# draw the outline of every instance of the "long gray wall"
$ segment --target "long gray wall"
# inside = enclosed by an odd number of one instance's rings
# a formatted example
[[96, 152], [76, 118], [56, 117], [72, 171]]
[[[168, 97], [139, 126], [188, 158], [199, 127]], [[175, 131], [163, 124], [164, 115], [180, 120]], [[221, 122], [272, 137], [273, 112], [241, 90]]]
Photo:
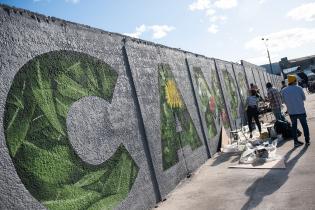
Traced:
[[261, 67], [243, 60], [241, 62], [244, 67], [246, 75], [248, 82], [248, 84], [252, 83], [257, 85], [263, 95], [263, 96], [267, 97], [267, 92], [266, 85], [268, 82], [272, 83], [274, 87], [279, 88], [277, 89], [281, 88], [281, 82], [282, 78], [281, 76], [268, 73], [265, 68]]
[[190, 73], [191, 79], [195, 93], [195, 99], [198, 105], [199, 115], [202, 123], [202, 127], [206, 140], [206, 144], [209, 148], [211, 155], [214, 155], [217, 151], [221, 134], [221, 129], [223, 125], [223, 113], [227, 113], [226, 108], [224, 102], [221, 97], [222, 93], [221, 88], [219, 84], [219, 78], [216, 69], [214, 59], [210, 59], [203, 56], [197, 56], [191, 53], [187, 53], [187, 62]]
[[222, 85], [223, 94], [225, 102], [228, 112], [230, 123], [232, 129], [236, 129], [236, 120], [240, 118], [243, 113], [239, 110], [242, 110], [242, 103], [241, 98], [235, 76], [233, 68], [233, 64], [229, 62], [217, 59], [215, 61], [220, 81], [221, 87]]
[[[2, 169], [0, 176], [0, 209], [137, 209], [149, 209], [164, 198], [183, 179], [216, 153], [220, 145], [221, 129], [223, 125], [226, 130], [235, 129], [235, 121], [243, 115], [243, 103], [247, 86], [255, 77], [248, 75], [248, 68], [254, 72], [257, 66], [246, 62], [242, 65], [211, 58], [100, 30], [23, 10], [0, 5], [0, 165]], [[227, 86], [226, 80], [234, 81], [233, 86]]]
[[[94, 166], [107, 163], [120, 145], [124, 146], [139, 169], [135, 181], [130, 182], [131, 187], [126, 196], [122, 195], [122, 199], [117, 199], [118, 205], [110, 204], [120, 209], [145, 209], [156, 201], [148, 163], [143, 144], [144, 138], [140, 128], [135, 105], [135, 98], [130, 86], [130, 78], [128, 77], [122, 49], [122, 37], [114, 34], [110, 34], [97, 30], [74, 24], [59, 21], [47, 23], [43, 17], [39, 17], [40, 23], [26, 14], [22, 16], [11, 11], [9, 14], [0, 8], [1, 63], [0, 80], [1, 91], [0, 110], [0, 159], [2, 171], [0, 181], [0, 209], [40, 209], [44, 208], [43, 204], [54, 209], [55, 207], [48, 202], [58, 202], [57, 198], [53, 200], [37, 198], [30, 193], [35, 184], [41, 183], [44, 185], [43, 180], [32, 184], [26, 182], [28, 177], [18, 165], [17, 161], [24, 161], [10, 155], [8, 150], [9, 142], [8, 132], [4, 128], [4, 111], [9, 112], [6, 105], [9, 91], [15, 79], [15, 76], [24, 65], [31, 60], [46, 53], [57, 52], [62, 50], [68, 52], [74, 51], [87, 54], [109, 65], [118, 75], [111, 100], [105, 100], [99, 97], [94, 97], [92, 93], [80, 99], [71, 107], [67, 118], [69, 139], [76, 153], [82, 161]], [[76, 189], [83, 195], [90, 195], [100, 193], [99, 190], [89, 190], [89, 192], [82, 192], [89, 186]], [[78, 183], [84, 176], [82, 175], [59, 187], [61, 188]], [[108, 193], [115, 195], [115, 192], [110, 192], [109, 187], [106, 187], [106, 181], [118, 182], [119, 177], [104, 181], [105, 191], [108, 189]], [[91, 205], [84, 207], [91, 207], [102, 199], [85, 201]], [[71, 192], [63, 197], [69, 201], [76, 192]], [[28, 178], [40, 176], [38, 179], [44, 179], [40, 173], [34, 173]], [[106, 193], [101, 191], [103, 199], [109, 198]], [[49, 167], [50, 162], [47, 162], [43, 168]], [[74, 94], [80, 95], [79, 88]], [[51, 158], [46, 160], [42, 160], [54, 162]], [[42, 68], [50, 68], [44, 64]], [[51, 77], [55, 72], [49, 72]], [[30, 104], [24, 104], [25, 109]], [[51, 177], [56, 176], [52, 171]], [[30, 72], [31, 69], [24, 69]], [[47, 144], [50, 144], [47, 137]], [[93, 184], [88, 187], [93, 188]], [[38, 200], [42, 200], [41, 204]]]
[[[130, 41], [127, 41], [126, 46], [128, 56], [140, 104], [142, 114], [149, 144], [160, 190], [162, 198], [166, 196], [168, 192], [174, 188], [188, 173], [193, 171], [199, 166], [206, 161], [207, 155], [196, 107], [186, 65], [185, 58], [185, 54], [182, 52], [163, 47], [158, 47]], [[191, 136], [191, 140], [196, 142], [197, 146], [187, 143], [184, 136], [181, 131], [176, 131], [176, 126], [181, 126], [184, 133], [186, 124], [181, 118], [181, 113], [173, 112], [172, 108], [163, 108], [168, 106], [164, 93], [166, 87], [163, 83], [167, 81], [173, 81], [180, 96], [183, 104], [180, 108], [191, 125], [191, 128], [195, 134]], [[167, 132], [162, 129], [174, 126], [174, 129], [169, 130], [171, 137], [162, 135]], [[171, 115], [169, 119], [165, 116], [164, 111]], [[163, 124], [164, 118], [167, 118], [167, 122]], [[165, 71], [162, 76], [162, 70], [167, 70]], [[176, 120], [180, 125], [176, 125]], [[175, 113], [176, 118], [172, 117]]]

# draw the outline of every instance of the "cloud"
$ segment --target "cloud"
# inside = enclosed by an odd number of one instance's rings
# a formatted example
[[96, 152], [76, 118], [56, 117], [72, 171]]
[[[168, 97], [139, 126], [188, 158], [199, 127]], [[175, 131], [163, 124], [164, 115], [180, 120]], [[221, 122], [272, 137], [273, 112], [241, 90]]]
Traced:
[[260, 39], [263, 37], [268, 37], [269, 41], [268, 42], [269, 49], [271, 49], [273, 53], [274, 52], [279, 52], [284, 51], [288, 49], [292, 49], [300, 47], [308, 44], [315, 43], [315, 28], [291, 28], [293, 29], [289, 29], [269, 34], [256, 37], [246, 43], [245, 46], [246, 49], [252, 49], [257, 51], [261, 51], [265, 50], [265, 46], [263, 41]]
[[189, 10], [193, 11], [200, 10], [204, 10], [210, 8], [210, 0], [198, 0], [189, 5]]
[[210, 19], [211, 22], [223, 21], [227, 20], [227, 17], [225, 16], [214, 16], [210, 17]]
[[154, 26], [149, 26], [149, 30], [150, 28], [153, 32], [153, 39], [160, 39], [164, 37], [170, 32], [175, 29], [175, 27], [166, 25], [152, 25]]
[[209, 17], [210, 22], [224, 21], [227, 20], [227, 17], [222, 15], [214, 15], [216, 14], [216, 10], [212, 9], [214, 8], [210, 8], [206, 10], [206, 16]]
[[315, 2], [311, 3], [303, 4], [302, 5], [293, 9], [287, 13], [287, 16], [293, 19], [293, 20], [297, 20], [314, 21], [315, 19]]
[[237, 0], [219, 0], [215, 2], [214, 1], [214, 5], [218, 8], [223, 9], [229, 9], [237, 6], [238, 4]]
[[265, 0], [259, 0], [259, 2], [257, 3], [262, 4], [266, 2], [266, 0]]
[[211, 8], [209, 9], [207, 9], [206, 14], [206, 16], [213, 16], [216, 12], [217, 11]]
[[124, 33], [125, 35], [130, 36], [135, 38], [139, 38], [143, 33], [147, 32], [151, 32], [152, 34], [152, 38], [155, 39], [160, 39], [166, 36], [167, 36], [167, 34], [173, 30], [175, 30], [175, 27], [166, 25], [157, 25], [147, 26], [143, 24], [138, 27], [137, 26], [135, 32], [131, 33]]
[[218, 31], [218, 26], [214, 24], [212, 24], [209, 28], [208, 26], [208, 31], [209, 33], [216, 34], [219, 30]]
[[[210, 9], [210, 13], [214, 14], [213, 11], [214, 11], [213, 8], [214, 7], [221, 9], [229, 9], [237, 6], [238, 4], [237, 0], [217, 0], [213, 3], [209, 0], [197, 0], [195, 1], [189, 5], [189, 10], [194, 11], [200, 10], [201, 11]], [[261, 1], [263, 0], [259, 0]], [[208, 14], [208, 11], [207, 12]]]
[[68, 3], [71, 3], [76, 4], [80, 2], [80, 0], [64, 0]]
[[51, 1], [49, 0], [33, 0], [34, 3], [41, 3], [39, 2], [45, 3], [43, 2], [49, 3]]
[[141, 26], [137, 27], [136, 28], [135, 32], [131, 33], [124, 33], [125, 35], [130, 36], [135, 38], [139, 38], [146, 30], [146, 27], [143, 23]]
[[[210, 33], [215, 34], [219, 31], [218, 28], [218, 24], [221, 22], [227, 21], [227, 17], [223, 15], [216, 15], [217, 13], [217, 9], [221, 9], [224, 10], [232, 8], [237, 6], [238, 4], [237, 0], [195, 0], [194, 2], [189, 5], [189, 10], [194, 11], [203, 11], [205, 15], [212, 24], [208, 27], [207, 31]], [[214, 24], [214, 23], [218, 23], [217, 24]]]
[[[260, 55], [253, 57], [249, 57], [244, 59], [243, 57], [243, 61], [244, 60], [254, 64], [259, 65], [268, 64], [269, 62], [268, 56], [266, 51], [262, 52]], [[270, 55], [271, 57], [271, 62], [275, 62], [280, 60], [281, 59], [279, 55], [279, 54], [274, 53]]]
[[252, 33], [254, 30], [253, 26], [252, 28], [251, 26], [248, 30], [248, 32]]

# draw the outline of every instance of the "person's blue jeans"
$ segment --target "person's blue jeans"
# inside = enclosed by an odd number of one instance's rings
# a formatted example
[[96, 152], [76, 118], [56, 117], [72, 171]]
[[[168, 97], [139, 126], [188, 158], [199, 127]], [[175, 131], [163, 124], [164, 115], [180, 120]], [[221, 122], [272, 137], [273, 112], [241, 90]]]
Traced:
[[292, 124], [292, 135], [295, 143], [297, 143], [298, 139], [297, 138], [297, 120], [299, 119], [300, 122], [302, 126], [305, 139], [305, 142], [309, 142], [310, 141], [309, 130], [306, 117], [307, 117], [306, 114], [297, 114], [295, 115], [290, 115], [290, 117]]
[[281, 110], [280, 106], [279, 108], [273, 108], [272, 111], [277, 121], [278, 120], [285, 121], [285, 117], [283, 115], [281, 111]]

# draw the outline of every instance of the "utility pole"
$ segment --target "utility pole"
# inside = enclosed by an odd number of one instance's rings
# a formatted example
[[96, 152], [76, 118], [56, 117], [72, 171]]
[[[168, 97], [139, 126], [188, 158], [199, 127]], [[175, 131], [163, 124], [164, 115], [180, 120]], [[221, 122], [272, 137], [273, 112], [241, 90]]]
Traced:
[[271, 72], [271, 74], [274, 74], [271, 61], [270, 55], [267, 43], [268, 40], [269, 42], [269, 39], [267, 38], [262, 38], [262, 42], [263, 40], [266, 48], [269, 61], [270, 68]]

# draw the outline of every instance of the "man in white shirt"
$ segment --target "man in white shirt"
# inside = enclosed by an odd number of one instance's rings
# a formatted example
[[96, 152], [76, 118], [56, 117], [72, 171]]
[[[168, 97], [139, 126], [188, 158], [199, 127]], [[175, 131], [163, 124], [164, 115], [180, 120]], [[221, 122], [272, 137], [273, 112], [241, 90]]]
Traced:
[[288, 80], [289, 86], [285, 88], [281, 91], [283, 98], [284, 101], [287, 107], [287, 110], [289, 114], [292, 124], [292, 133], [294, 140], [294, 146], [297, 147], [303, 145], [303, 143], [299, 141], [298, 142], [297, 133], [297, 119], [299, 119], [302, 126], [305, 139], [306, 146], [310, 145], [310, 141], [309, 130], [306, 117], [306, 111], [304, 106], [304, 102], [306, 98], [303, 90], [301, 86], [297, 86], [297, 80], [295, 75], [288, 75]]

